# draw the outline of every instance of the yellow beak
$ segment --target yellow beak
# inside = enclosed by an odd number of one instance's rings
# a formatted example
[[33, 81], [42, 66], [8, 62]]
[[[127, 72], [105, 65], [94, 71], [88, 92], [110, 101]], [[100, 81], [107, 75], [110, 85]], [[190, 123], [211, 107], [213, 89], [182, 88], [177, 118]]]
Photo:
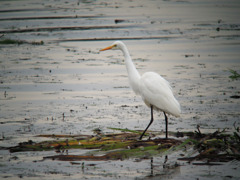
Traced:
[[109, 50], [113, 48], [115, 46], [113, 45], [108, 47], [107, 47], [100, 50], [101, 51]]

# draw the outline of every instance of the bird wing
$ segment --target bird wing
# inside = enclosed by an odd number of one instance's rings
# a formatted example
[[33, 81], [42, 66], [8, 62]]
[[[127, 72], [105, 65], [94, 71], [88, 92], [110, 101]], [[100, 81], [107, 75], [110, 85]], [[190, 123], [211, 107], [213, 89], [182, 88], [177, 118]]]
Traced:
[[172, 89], [168, 81], [167, 81], [162, 77], [158, 74], [153, 72], [148, 72], [143, 74], [140, 80], [139, 85], [139, 91], [141, 96], [145, 103], [149, 106], [153, 105], [156, 108], [169, 114], [171, 114], [175, 116], [179, 116], [180, 114], [180, 106], [178, 102], [175, 98], [173, 94]]

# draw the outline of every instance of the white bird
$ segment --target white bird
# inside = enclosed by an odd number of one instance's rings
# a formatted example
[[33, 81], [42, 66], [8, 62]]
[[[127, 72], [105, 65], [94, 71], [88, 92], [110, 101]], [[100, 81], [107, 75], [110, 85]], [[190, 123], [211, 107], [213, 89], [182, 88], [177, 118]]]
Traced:
[[151, 108], [151, 118], [150, 122], [147, 127], [141, 135], [139, 139], [141, 140], [143, 136], [153, 121], [153, 109], [163, 111], [165, 117], [166, 129], [166, 140], [168, 137], [168, 118], [166, 114], [169, 114], [179, 118], [181, 111], [179, 102], [176, 99], [173, 94], [172, 89], [168, 81], [167, 81], [162, 77], [158, 74], [154, 72], [146, 72], [141, 76], [137, 70], [129, 54], [129, 52], [125, 44], [120, 41], [116, 41], [110, 46], [100, 50], [100, 51], [111, 50], [109, 49], [116, 50], [121, 50], [124, 56], [130, 84], [131, 87], [136, 94], [140, 95], [147, 106]]

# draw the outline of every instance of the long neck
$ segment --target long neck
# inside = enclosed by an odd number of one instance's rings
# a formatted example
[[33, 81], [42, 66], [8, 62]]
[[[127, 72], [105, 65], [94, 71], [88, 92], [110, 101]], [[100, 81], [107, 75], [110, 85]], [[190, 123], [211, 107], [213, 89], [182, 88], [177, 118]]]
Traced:
[[127, 48], [125, 47], [127, 46], [123, 46], [121, 50], [122, 50], [125, 60], [125, 62], [128, 74], [130, 85], [133, 90], [136, 94], [139, 94], [139, 88], [138, 90], [139, 85], [139, 81], [141, 76], [140, 75], [132, 61], [131, 57], [130, 56]]

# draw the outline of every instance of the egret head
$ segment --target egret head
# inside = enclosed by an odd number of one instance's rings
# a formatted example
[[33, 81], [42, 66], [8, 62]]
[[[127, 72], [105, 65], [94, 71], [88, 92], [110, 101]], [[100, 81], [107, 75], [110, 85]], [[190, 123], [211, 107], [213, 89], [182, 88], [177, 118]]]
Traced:
[[122, 49], [124, 45], [121, 41], [115, 41], [112, 45], [102, 49], [99, 51], [111, 50], [109, 49], [114, 50], [122, 50]]

